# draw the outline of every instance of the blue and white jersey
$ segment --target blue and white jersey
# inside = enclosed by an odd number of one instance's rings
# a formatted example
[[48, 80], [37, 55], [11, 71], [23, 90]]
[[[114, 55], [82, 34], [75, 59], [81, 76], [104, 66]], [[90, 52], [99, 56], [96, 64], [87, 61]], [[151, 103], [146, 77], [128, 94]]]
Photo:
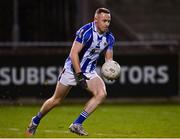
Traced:
[[[83, 44], [83, 47], [79, 55], [81, 70], [84, 73], [94, 72], [96, 67], [97, 61], [101, 52], [106, 49], [108, 49], [112, 50], [115, 41], [114, 37], [111, 32], [106, 32], [102, 34], [97, 33], [97, 29], [94, 22], [92, 22], [87, 24], [82, 27], [76, 32], [76, 36], [75, 41], [76, 41]], [[72, 72], [73, 72], [73, 68], [72, 63], [70, 57], [68, 57], [65, 62], [65, 64], [64, 68], [69, 71]]]

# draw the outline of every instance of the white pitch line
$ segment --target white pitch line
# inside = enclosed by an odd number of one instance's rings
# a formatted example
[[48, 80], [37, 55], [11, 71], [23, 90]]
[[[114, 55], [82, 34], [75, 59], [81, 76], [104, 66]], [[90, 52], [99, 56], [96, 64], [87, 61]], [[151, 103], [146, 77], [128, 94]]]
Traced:
[[[43, 130], [39, 129], [38, 131], [48, 133], [66, 133], [66, 134], [71, 132], [67, 130]], [[0, 128], [1, 129], [11, 131], [17, 132], [21, 132], [22, 130], [18, 128]], [[98, 133], [95, 135], [99, 136], [103, 135], [105, 136], [109, 136], [112, 134]]]
[[69, 131], [61, 130], [40, 130], [38, 131], [49, 133], [69, 133]]
[[[68, 131], [63, 130], [39, 130], [39, 131], [47, 133], [71, 133], [67, 130]], [[20, 130], [22, 129], [16, 128], [0, 128], [0, 130], [4, 129], [2, 130], [7, 130], [11, 131], [18, 132], [18, 134], [24, 131]], [[103, 136], [107, 136], [107, 137], [107, 138], [100, 138], [103, 139], [111, 139], [113, 138], [108, 138], [108, 135], [109, 136], [113, 135], [111, 134], [99, 133], [95, 134], [98, 136], [103, 135]], [[130, 139], [128, 138], [120, 138], [115, 137], [115, 138], [112, 139]], [[157, 138], [142, 138], [145, 139], [159, 139]], [[91, 139], [100, 139], [98, 138], [92, 138], [91, 136]], [[5, 139], [12, 139], [10, 138], [2, 138]], [[133, 139], [140, 139], [138, 138], [130, 138]], [[43, 138], [37, 138], [38, 139], [45, 139]], [[50, 138], [53, 139], [59, 139], [57, 138]], [[68, 138], [61, 138], [64, 139], [70, 139]], [[175, 139], [180, 139], [180, 138], [172, 138]], [[165, 138], [168, 139], [172, 139], [170, 138]], [[25, 139], [27, 138], [23, 138], [21, 139]], [[37, 139], [35, 138], [33, 138], [33, 139]], [[88, 138], [87, 136], [86, 138]], [[13, 139], [15, 139], [14, 137]], [[1, 139], [1, 136], [0, 138]]]
[[[14, 131], [20, 131], [20, 129], [16, 128], [8, 128], [5, 130]], [[5, 128], [4, 127], [4, 129], [5, 129]]]
[[[69, 131], [61, 130], [40, 130], [38, 131], [49, 133], [69, 133]], [[0, 128], [1, 129], [11, 131], [20, 132], [22, 130], [18, 128]]]

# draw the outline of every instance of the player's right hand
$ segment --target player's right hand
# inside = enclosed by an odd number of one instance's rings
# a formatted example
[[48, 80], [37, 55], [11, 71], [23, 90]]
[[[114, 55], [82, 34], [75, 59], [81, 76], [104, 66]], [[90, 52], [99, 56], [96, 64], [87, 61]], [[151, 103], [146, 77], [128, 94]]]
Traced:
[[83, 72], [78, 72], [80, 73], [76, 73], [76, 78], [77, 84], [81, 86], [81, 87], [86, 89], [87, 88], [87, 84], [86, 80], [89, 80], [89, 78], [84, 75]]

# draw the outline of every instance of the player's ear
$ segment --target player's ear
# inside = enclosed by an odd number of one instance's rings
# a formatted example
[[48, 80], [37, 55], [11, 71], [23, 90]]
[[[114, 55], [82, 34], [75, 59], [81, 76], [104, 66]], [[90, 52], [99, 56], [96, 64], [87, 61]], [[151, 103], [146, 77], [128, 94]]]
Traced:
[[94, 21], [96, 24], [98, 16], [96, 13], [94, 17]]

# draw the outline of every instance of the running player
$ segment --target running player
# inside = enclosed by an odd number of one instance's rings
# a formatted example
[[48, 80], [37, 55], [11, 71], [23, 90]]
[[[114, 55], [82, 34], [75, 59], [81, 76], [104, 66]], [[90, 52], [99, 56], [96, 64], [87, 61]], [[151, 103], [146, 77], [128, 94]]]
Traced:
[[74, 41], [69, 55], [65, 62], [64, 68], [62, 72], [59, 76], [55, 91], [52, 97], [45, 101], [37, 115], [33, 117], [31, 121], [27, 130], [27, 134], [31, 135], [35, 134], [35, 132], [39, 124], [41, 119], [52, 109], [59, 104], [68, 93], [72, 86], [78, 85], [88, 90], [92, 93], [92, 97], [87, 103], [82, 111], [75, 121], [68, 127], [70, 131], [79, 135], [88, 135], [88, 133], [84, 130], [82, 126], [83, 122], [87, 119], [90, 114], [92, 114], [99, 104], [103, 102], [107, 94], [105, 85], [102, 79], [98, 75], [95, 70], [96, 68], [97, 61], [101, 52], [105, 51], [105, 61], [109, 60], [113, 60], [113, 52], [114, 38], [112, 34], [108, 28], [110, 24], [111, 18], [110, 11], [105, 8], [98, 8], [95, 13], [94, 17], [94, 21], [85, 25], [79, 29], [76, 33], [76, 37]]

